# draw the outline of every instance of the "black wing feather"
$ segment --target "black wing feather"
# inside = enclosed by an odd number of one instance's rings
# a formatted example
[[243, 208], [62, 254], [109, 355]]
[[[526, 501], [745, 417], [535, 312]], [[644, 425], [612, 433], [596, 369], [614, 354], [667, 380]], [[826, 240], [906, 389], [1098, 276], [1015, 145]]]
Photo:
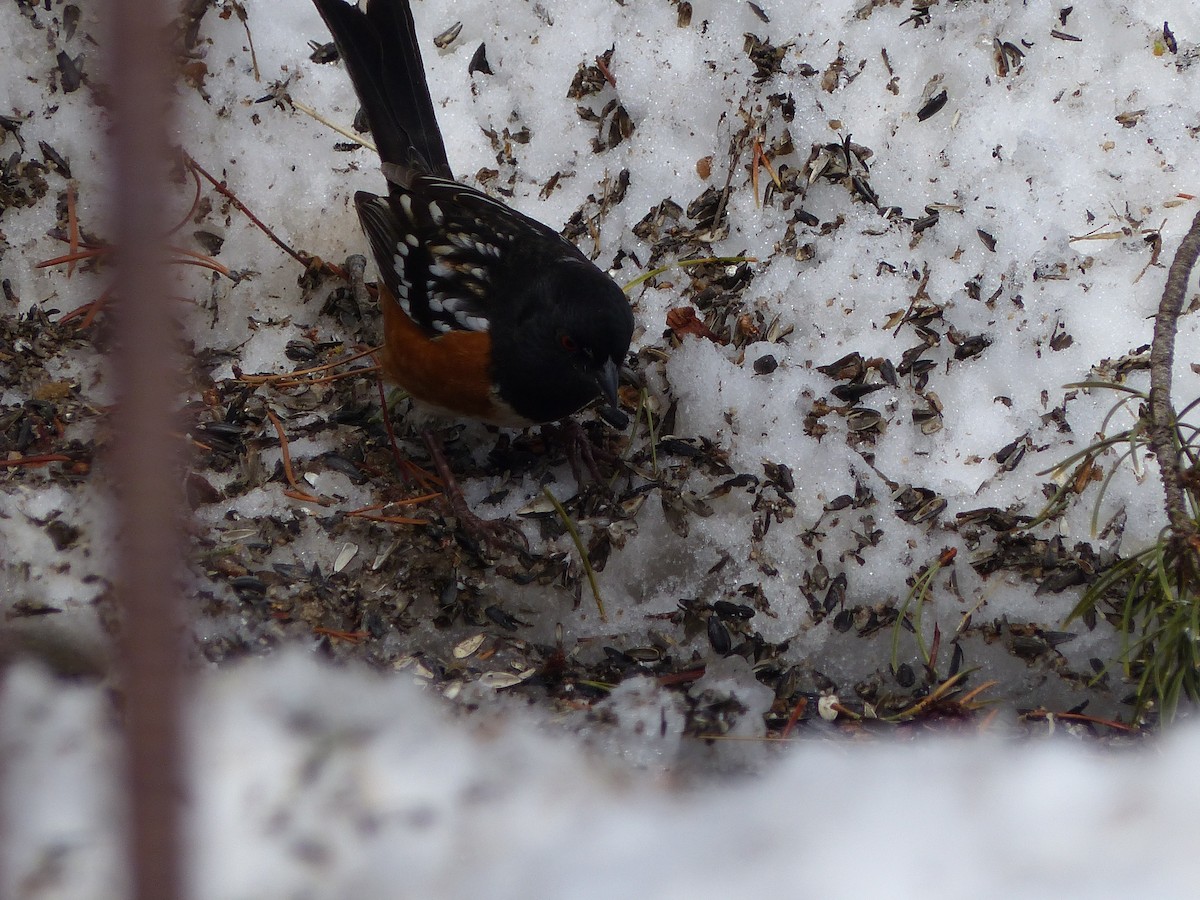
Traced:
[[340, 0], [313, 0], [333, 36], [363, 105], [371, 131], [383, 162], [406, 168], [417, 168], [449, 178], [453, 177], [429, 92], [412, 16], [407, 0], [368, 0], [365, 11]]
[[462, 210], [429, 197], [420, 190], [424, 176], [417, 175], [412, 194], [395, 188], [386, 198], [362, 191], [355, 195], [360, 218], [384, 282], [407, 316], [434, 334], [457, 330], [485, 331], [489, 329], [494, 282], [504, 277], [501, 270], [514, 236], [490, 233], [481, 237], [471, 220], [464, 220]]

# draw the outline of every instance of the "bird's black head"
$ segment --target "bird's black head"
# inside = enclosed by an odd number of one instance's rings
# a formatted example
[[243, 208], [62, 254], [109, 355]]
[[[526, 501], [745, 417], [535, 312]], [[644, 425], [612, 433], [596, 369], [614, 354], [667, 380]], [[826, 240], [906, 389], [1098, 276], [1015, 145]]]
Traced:
[[600, 396], [616, 411], [618, 375], [630, 345], [634, 324], [631, 308], [624, 294], [610, 278], [584, 259], [562, 258], [531, 280], [523, 296], [513, 298], [515, 315], [504, 328], [493, 318], [493, 364], [501, 398], [523, 417], [536, 422], [549, 422], [568, 416]]

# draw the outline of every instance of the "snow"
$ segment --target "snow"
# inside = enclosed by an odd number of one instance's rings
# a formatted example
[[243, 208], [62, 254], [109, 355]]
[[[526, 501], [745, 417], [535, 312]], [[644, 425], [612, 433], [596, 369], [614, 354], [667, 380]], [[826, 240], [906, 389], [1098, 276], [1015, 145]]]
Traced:
[[[1191, 775], [1200, 735], [1191, 725], [1137, 752], [1101, 752], [1063, 737], [1034, 743], [956, 736], [899, 744], [808, 743], [775, 755], [759, 776], [681, 786], [662, 776], [679, 740], [657, 735], [657, 713], [635, 728], [631, 720], [655, 704], [651, 684], [621, 685], [622, 727], [609, 735], [618, 752], [589, 753], [515, 709], [455, 719], [410, 680], [331, 668], [291, 651], [206, 677], [189, 713], [189, 751], [195, 779], [188, 790], [188, 866], [194, 897], [594, 897], [635, 894], [667, 898], [793, 893], [826, 897], [934, 897], [1191, 896], [1199, 870], [1190, 826], [1200, 793]], [[12, 897], [121, 897], [124, 883], [114, 860], [116, 790], [110, 779], [116, 738], [101, 695], [26, 667], [9, 672], [4, 697], [7, 824], [3, 863]]]
[[[731, 471], [759, 481], [716, 491], [730, 475], [660, 452], [662, 484], [628, 521], [583, 520], [586, 533], [620, 533], [599, 579], [610, 621], [601, 621], [572, 561], [561, 576], [519, 585], [445, 552], [442, 569], [415, 559], [405, 531], [339, 516], [393, 497], [390, 481], [321, 466], [328, 453], [354, 461], [346, 431], [324, 426], [336, 401], [321, 391], [255, 394], [281, 415], [302, 483], [335, 503], [321, 509], [284, 498], [272, 427], [248, 436], [235, 463], [202, 470], [223, 498], [193, 510], [187, 590], [195, 625], [185, 816], [193, 897], [700, 897], [795, 892], [824, 896], [1191, 896], [1200, 871], [1191, 847], [1200, 731], [1187, 723], [1134, 748], [1106, 749], [1070, 718], [1017, 727], [1017, 709], [1127, 716], [1120, 673], [1092, 686], [1090, 660], [1113, 661], [1121, 649], [1108, 626], [1063, 625], [1081, 591], [1038, 592], [1038, 578], [1011, 566], [985, 575], [972, 565], [998, 538], [957, 525], [956, 515], [987, 506], [1036, 516], [1053, 466], [1094, 439], [1119, 397], [1073, 386], [1148, 343], [1168, 261], [1196, 210], [1200, 9], [1185, 0], [1057, 6], [994, 2], [933, 4], [922, 26], [908, 6], [841, 0], [749, 5], [694, 0], [688, 26], [673, 2], [421, 0], [413, 8], [449, 157], [462, 181], [504, 191], [513, 207], [559, 228], [582, 206], [597, 228], [580, 243], [623, 284], [649, 267], [652, 248], [633, 228], [666, 197], [682, 206], [730, 179], [727, 234], [710, 243], [713, 254], [757, 258], [733, 311], [759, 323], [758, 338], [740, 345], [665, 336], [667, 311], [692, 303], [689, 272], [676, 268], [635, 289], [637, 372], [659, 414], [674, 404], [674, 437], [710, 439]], [[0, 687], [3, 811], [0, 895], [35, 898], [121, 896], [117, 743], [109, 652], [112, 483], [100, 453], [85, 473], [6, 469], [0, 487], [0, 639], [27, 652], [8, 665]], [[201, 24], [204, 88], [179, 85], [176, 140], [290, 244], [336, 262], [365, 248], [350, 199], [382, 185], [373, 156], [292, 107], [294, 100], [347, 127], [357, 107], [343, 68], [310, 62], [307, 41], [328, 39], [308, 0], [251, 0], [246, 24], [210, 11]], [[892, 627], [861, 638], [811, 611], [840, 574], [854, 610], [903, 604], [914, 576], [949, 549], [958, 555], [921, 612], [924, 635], [956, 636], [999, 713], [938, 734], [847, 728], [812, 718], [787, 742], [763, 722], [779, 698], [752, 661], [664, 624], [682, 601], [747, 603], [746, 587], [762, 591], [753, 633], [774, 644], [806, 694], [851, 702], [864, 683], [891, 690]], [[194, 225], [225, 238], [218, 260], [247, 276], [237, 284], [190, 269], [179, 276], [183, 329], [197, 351], [187, 398], [197, 411], [235, 372], [287, 371], [289, 341], [357, 341], [323, 305], [331, 287], [301, 289], [298, 267], [242, 215], [206, 189], [215, 210]], [[103, 236], [104, 117], [91, 95], [103, 81], [100, 12], [88, 7], [73, 38], [59, 33], [62, 7], [0, 9], [7, 103], [33, 159], [42, 140], [70, 160], [83, 226]], [[98, 346], [82, 339], [39, 355], [36, 334], [26, 332], [0, 355], [0, 414], [23, 409], [52, 384], [71, 383], [60, 417], [65, 438], [104, 443], [104, 407], [113, 401]], [[65, 251], [47, 235], [66, 179], [49, 171], [46, 201], [3, 211], [0, 270], [18, 300], [3, 316], [76, 308], [104, 290], [107, 273], [32, 267]], [[1146, 547], [1166, 524], [1153, 460], [1120, 466], [1092, 521], [1096, 483], [1035, 535], [1109, 555]], [[549, 697], [496, 686], [527, 676], [507, 652], [559, 644], [570, 661], [595, 663], [606, 649], [654, 648], [705, 671], [682, 685], [633, 668], [604, 696]], [[844, 409], [813, 418], [839, 382], [819, 369], [852, 352], [897, 363], [922, 337], [901, 315], [920, 298], [941, 308], [926, 386], [905, 375], [860, 401], [884, 419], [873, 445], [855, 443]], [[847, 139], [869, 150], [869, 183], [892, 220], [829, 179], [760, 205], [750, 187], [748, 146], [734, 163], [729, 144], [750, 118], [768, 147], [795, 144], [771, 162], [804, 184], [811, 150]], [[315, 637], [314, 598], [345, 590], [391, 613], [365, 648]], [[487, 515], [510, 515], [542, 496], [537, 476], [490, 471], [463, 484], [469, 500]], [[1180, 319], [1174, 389], [1178, 406], [1200, 394], [1198, 318]], [[442, 595], [485, 599], [523, 622], [513, 633], [461, 617], [444, 627]], [[577, 113], [618, 99], [637, 127], [615, 147], [593, 153], [597, 125]], [[566, 96], [576, 69], [612, 47], [616, 85], [581, 99]], [[1032, 661], [1009, 651], [1011, 627], [1072, 631], [1075, 639]], [[90, 85], [65, 95], [51, 76], [59, 47], [84, 56]], [[906, 486], [946, 500], [941, 517], [916, 524], [897, 515]], [[745, 34], [787, 47], [778, 73], [756, 83]], [[483, 463], [496, 436], [467, 424], [456, 461]], [[532, 519], [524, 529], [538, 548], [574, 560], [569, 540]], [[586, 201], [627, 168], [625, 200], [600, 213]], [[764, 463], [787, 465], [797, 486], [786, 497], [765, 485]], [[263, 595], [248, 601], [230, 585], [237, 572], [265, 579]], [[998, 75], [997, 41], [1020, 49], [1019, 69]], [[957, 359], [952, 335], [990, 340], [979, 354]], [[482, 40], [494, 75], [469, 74], [467, 63]], [[560, 498], [575, 490], [565, 464], [546, 476]], [[913, 417], [937, 401], [942, 428], [924, 431]], [[442, 52], [430, 40], [457, 20], [463, 34]], [[995, 454], [1016, 440], [1026, 455], [1010, 469]], [[904, 633], [899, 660], [921, 668], [913, 637]], [[687, 510], [685, 535], [667, 507], [672, 490]], [[946, 106], [922, 121], [917, 112], [944, 89]], [[939, 221], [918, 234], [909, 223], [933, 208]], [[499, 153], [488, 136], [525, 130]], [[377, 408], [367, 382], [348, 396]], [[776, 319], [787, 335], [768, 344], [765, 327]], [[779, 367], [759, 375], [754, 362], [770, 353]], [[276, 572], [319, 571], [307, 585]], [[452, 653], [482, 634], [484, 651]], [[1161, 48], [1166, 19], [1179, 48]], [[1108, 434], [1135, 421], [1118, 410]]]

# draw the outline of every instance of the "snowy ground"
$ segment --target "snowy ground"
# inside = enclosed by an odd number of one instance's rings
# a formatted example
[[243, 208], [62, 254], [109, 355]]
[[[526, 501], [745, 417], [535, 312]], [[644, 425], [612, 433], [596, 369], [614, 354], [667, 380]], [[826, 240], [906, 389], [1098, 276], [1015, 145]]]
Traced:
[[[344, 515], [401, 496], [370, 378], [299, 389], [246, 388], [234, 372], [283, 372], [370, 343], [375, 320], [328, 277], [298, 284], [301, 269], [210, 187], [174, 240], [243, 274], [238, 282], [189, 268], [178, 285], [191, 366], [180, 383], [192, 446], [188, 593], [195, 629], [194, 779], [188, 797], [197, 896], [394, 896], [397, 882], [414, 896], [713, 896], [803, 885], [822, 895], [1180, 895], [1198, 873], [1185, 846], [1197, 733], [1106, 756], [1086, 744], [929, 737], [820, 719], [821, 705], [897, 717], [944, 679], [968, 671], [955, 697], [982, 686], [996, 714], [946, 706], [974, 731], [1064, 732], [1044, 711], [1127, 718], [1126, 683], [1091, 677], [1119, 651], [1107, 624], [1062, 623], [1097, 566], [1147, 544], [1164, 524], [1153, 460], [1116, 471], [1091, 528], [1099, 482], [1086, 483], [1061, 515], [1029, 531], [1009, 528], [1044, 505], [1048, 469], [1094, 438], [1115, 396], [1066, 386], [1097, 375], [1146, 387], [1142, 358], [1170, 256], [1196, 210], [1200, 10], [1180, 0], [1153, 6], [943, 3], [924, 11], [886, 3], [691, 3], [650, 2], [425, 0], [414, 9], [449, 153], [458, 174], [569, 234], [622, 284], [651, 267], [697, 256], [754, 256], [755, 263], [672, 269], [630, 292], [638, 320], [628, 399], [645, 386], [657, 428], [631, 431], [611, 497], [585, 491], [568, 504], [596, 558], [608, 622], [600, 620], [573, 548], [554, 517], [525, 517], [536, 559], [486, 564], [436, 524], [417, 529]], [[107, 635], [113, 626], [104, 425], [104, 319], [84, 333], [55, 320], [104, 291], [106, 272], [32, 267], [66, 251], [53, 237], [68, 179], [39, 141], [69, 163], [83, 229], [103, 239], [102, 28], [88, 5], [78, 23], [56, 2], [50, 11], [0, 7], [9, 115], [22, 124], [4, 140], [0, 434], [8, 458], [58, 452], [70, 460], [7, 470], [0, 493], [0, 588], [7, 642], [42, 660], [9, 668], [3, 696], [8, 894], [25, 897], [116, 895]], [[296, 108], [301, 104], [348, 128], [357, 107], [341, 66], [310, 62], [308, 41], [328, 38], [307, 1], [246, 3], [247, 19], [207, 13], [178, 99], [180, 145], [290, 245], [336, 263], [365, 248], [349, 198], [382, 186], [373, 157]], [[470, 425], [449, 433], [469, 497], [485, 515], [509, 515], [576, 491], [568, 466], [526, 442]], [[1181, 320], [1175, 397], [1197, 397], [1197, 319]], [[321, 506], [289, 500], [269, 408], [283, 418], [293, 464]], [[914, 577], [950, 552], [924, 603], [904, 605]], [[689, 305], [723, 343], [667, 327]], [[750, 173], [757, 136], [781, 187]], [[422, 454], [401, 404], [401, 450]], [[459, 20], [463, 32], [442, 52], [431, 39]], [[67, 686], [34, 666], [100, 679]], [[481, 41], [493, 75], [467, 71]], [[70, 61], [82, 55], [86, 83], [71, 92]], [[608, 49], [615, 88], [594, 67]], [[195, 188], [180, 177], [180, 218]]]

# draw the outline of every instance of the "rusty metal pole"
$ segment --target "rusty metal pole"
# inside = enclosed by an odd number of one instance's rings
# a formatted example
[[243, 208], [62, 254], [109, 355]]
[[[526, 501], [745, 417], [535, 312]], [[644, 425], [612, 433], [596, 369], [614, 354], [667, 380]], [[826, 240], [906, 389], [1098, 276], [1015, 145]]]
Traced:
[[110, 363], [117, 391], [109, 465], [113, 473], [117, 520], [116, 580], [120, 606], [120, 643], [125, 711], [131, 896], [143, 900], [172, 900], [182, 895], [179, 808], [182, 766], [180, 751], [181, 641], [178, 588], [180, 491], [179, 440], [170, 436], [180, 370], [175, 354], [176, 332], [165, 253], [170, 95], [169, 20], [163, 0], [109, 0], [105, 46], [113, 125], [108, 144], [111, 166], [111, 207], [117, 242], [117, 289], [113, 312], [116, 340]]

